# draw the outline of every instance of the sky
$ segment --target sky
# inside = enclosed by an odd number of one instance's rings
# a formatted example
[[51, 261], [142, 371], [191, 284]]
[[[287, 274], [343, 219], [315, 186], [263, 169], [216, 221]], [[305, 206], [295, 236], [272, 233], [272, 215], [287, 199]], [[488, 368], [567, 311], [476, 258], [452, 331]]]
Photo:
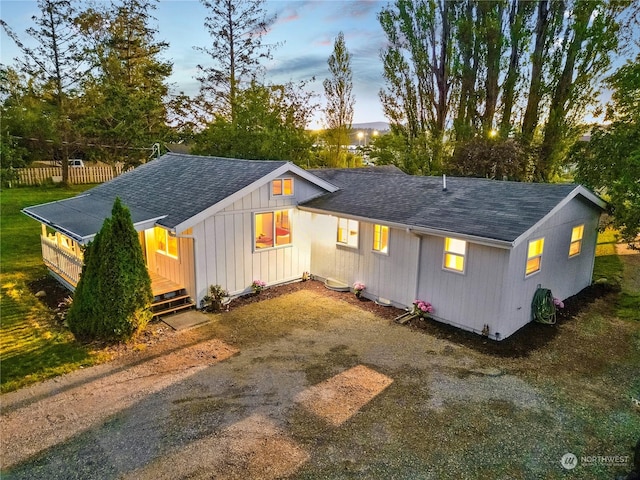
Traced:
[[[332, 53], [335, 39], [340, 31], [344, 32], [346, 46], [352, 56], [353, 91], [355, 98], [355, 109], [353, 123], [378, 122], [385, 121], [378, 93], [383, 84], [382, 69], [379, 53], [385, 44], [385, 38], [376, 16], [388, 1], [348, 0], [292, 0], [287, 1], [267, 0], [265, 9], [269, 15], [277, 14], [277, 19], [263, 40], [265, 44], [278, 45], [273, 52], [273, 59], [266, 64], [266, 81], [276, 83], [316, 79], [306, 88], [318, 94], [317, 100], [321, 105], [324, 101], [322, 81], [329, 76], [327, 61]], [[210, 45], [210, 38], [204, 27], [204, 19], [208, 11], [197, 0], [161, 0], [154, 14], [157, 20], [158, 40], [167, 41], [170, 45], [163, 56], [173, 62], [173, 74], [169, 80], [176, 90], [191, 94], [197, 93], [199, 85], [196, 79], [196, 65], [207, 62], [207, 57], [192, 47]], [[0, 17], [10, 25], [14, 32], [24, 37], [25, 30], [32, 25], [31, 17], [38, 13], [35, 0], [0, 0]], [[0, 54], [2, 64], [12, 64], [19, 51], [3, 30], [0, 39]], [[320, 128], [322, 116], [319, 112], [309, 128]]]

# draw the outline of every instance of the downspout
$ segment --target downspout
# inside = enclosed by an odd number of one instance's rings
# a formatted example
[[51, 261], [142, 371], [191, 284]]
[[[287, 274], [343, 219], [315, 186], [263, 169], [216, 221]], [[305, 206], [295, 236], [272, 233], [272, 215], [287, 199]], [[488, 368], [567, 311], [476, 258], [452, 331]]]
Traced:
[[[591, 255], [591, 259], [590, 276], [589, 285], [593, 285], [593, 277], [595, 262], [598, 240], [599, 230], [597, 226], [596, 226], [593, 244], [593, 255]], [[598, 217], [598, 225], [600, 222], [600, 214]]]
[[196, 310], [198, 307], [197, 295], [198, 295], [197, 289], [198, 287], [197, 278], [198, 280], [197, 273], [197, 257], [198, 259], [197, 250], [197, 238], [193, 235], [184, 235], [176, 233], [176, 238], [180, 238], [191, 239], [193, 240], [193, 247], [194, 253], [193, 257], [194, 279], [194, 286], [196, 290], [195, 294], [196, 296]]
[[414, 299], [419, 299], [419, 287], [421, 266], [422, 236], [414, 233], [414, 234], [417, 239], [417, 250], [416, 259], [415, 266], [416, 264], [415, 283], [414, 281], [415, 288], [414, 295]]

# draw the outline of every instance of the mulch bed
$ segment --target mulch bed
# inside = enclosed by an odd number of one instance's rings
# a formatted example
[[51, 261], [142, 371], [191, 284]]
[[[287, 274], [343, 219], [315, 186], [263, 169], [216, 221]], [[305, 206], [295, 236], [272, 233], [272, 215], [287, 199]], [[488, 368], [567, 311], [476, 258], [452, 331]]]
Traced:
[[[606, 284], [594, 284], [564, 301], [565, 307], [557, 311], [557, 321], [555, 325], [546, 325], [534, 322], [529, 323], [508, 338], [499, 342], [473, 333], [464, 331], [452, 326], [429, 320], [414, 319], [406, 324], [409, 328], [471, 348], [479, 352], [504, 357], [516, 358], [525, 356], [549, 343], [558, 333], [560, 325], [570, 321], [597, 299], [617, 292], [616, 288]], [[251, 294], [235, 298], [230, 304], [230, 309], [303, 290], [311, 291], [330, 298], [343, 301], [390, 321], [405, 313], [405, 311], [391, 306], [382, 306], [368, 299], [360, 298], [349, 292], [339, 292], [327, 289], [322, 282], [310, 280], [302, 282], [296, 282], [267, 288], [258, 294]], [[28, 284], [33, 293], [44, 290], [47, 294], [39, 299], [45, 303], [55, 312], [59, 312], [64, 300], [72, 294], [48, 275]], [[157, 330], [157, 322], [152, 322], [148, 328]], [[151, 337], [158, 337], [152, 332]]]

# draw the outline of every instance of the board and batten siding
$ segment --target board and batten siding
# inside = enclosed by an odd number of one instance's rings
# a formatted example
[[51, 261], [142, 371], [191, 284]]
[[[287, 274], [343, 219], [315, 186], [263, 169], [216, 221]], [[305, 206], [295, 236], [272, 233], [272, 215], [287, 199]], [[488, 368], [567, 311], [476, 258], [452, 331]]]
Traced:
[[153, 229], [149, 229], [144, 231], [145, 241], [146, 258], [148, 270], [154, 272], [163, 277], [183, 286], [191, 296], [196, 291], [195, 276], [195, 270], [194, 241], [189, 238], [182, 238], [178, 237], [178, 259], [157, 251]]
[[393, 305], [405, 307], [411, 305], [414, 299], [417, 268], [417, 255], [419, 240], [417, 236], [401, 229], [389, 228], [389, 254], [383, 254], [372, 251], [374, 223], [359, 221], [359, 243], [357, 249], [337, 244], [337, 216], [318, 214], [311, 214], [311, 222], [313, 226], [311, 242], [311, 274], [321, 278], [333, 278], [350, 285], [357, 281], [366, 284], [365, 294], [368, 298], [389, 300]]
[[[193, 235], [196, 239], [196, 295], [198, 303], [206, 293], [211, 285], [220, 285], [232, 295], [237, 295], [250, 292], [251, 283], [255, 280], [261, 280], [271, 285], [300, 279], [304, 271], [310, 271], [310, 214], [296, 210], [297, 203], [324, 193], [324, 190], [302, 178], [292, 174], [286, 174], [280, 178], [294, 178], [294, 196], [271, 197], [271, 182], [266, 183], [216, 214], [209, 217], [193, 227]], [[285, 246], [254, 251], [254, 213], [289, 209], [292, 231], [292, 244]]]
[[484, 325], [489, 325], [490, 332], [496, 331], [501, 308], [502, 292], [501, 288], [507, 269], [509, 258], [509, 250], [467, 242], [464, 274], [443, 269], [445, 237], [425, 235], [421, 237], [420, 268], [418, 279], [417, 299], [430, 302], [434, 308], [434, 315], [440, 321], [478, 333], [482, 332]]
[[[500, 331], [503, 337], [510, 335], [532, 320], [531, 304], [538, 285], [551, 290], [554, 297], [563, 300], [577, 293], [592, 283], [593, 264], [597, 239], [600, 210], [582, 197], [576, 196], [555, 214], [542, 223], [512, 250], [507, 275], [503, 287], [505, 294], [501, 316], [503, 324]], [[544, 237], [544, 246], [540, 271], [525, 278], [528, 245], [530, 240], [534, 240]], [[584, 231], [581, 252], [578, 256], [569, 257], [572, 228], [584, 223]]]

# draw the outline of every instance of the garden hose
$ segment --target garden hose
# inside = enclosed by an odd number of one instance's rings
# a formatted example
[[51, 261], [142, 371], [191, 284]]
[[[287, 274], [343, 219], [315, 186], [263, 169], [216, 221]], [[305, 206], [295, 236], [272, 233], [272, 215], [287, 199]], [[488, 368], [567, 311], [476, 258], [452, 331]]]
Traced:
[[548, 324], [556, 324], [556, 308], [551, 290], [538, 287], [534, 295], [532, 303], [532, 309], [533, 319], [539, 323]]

